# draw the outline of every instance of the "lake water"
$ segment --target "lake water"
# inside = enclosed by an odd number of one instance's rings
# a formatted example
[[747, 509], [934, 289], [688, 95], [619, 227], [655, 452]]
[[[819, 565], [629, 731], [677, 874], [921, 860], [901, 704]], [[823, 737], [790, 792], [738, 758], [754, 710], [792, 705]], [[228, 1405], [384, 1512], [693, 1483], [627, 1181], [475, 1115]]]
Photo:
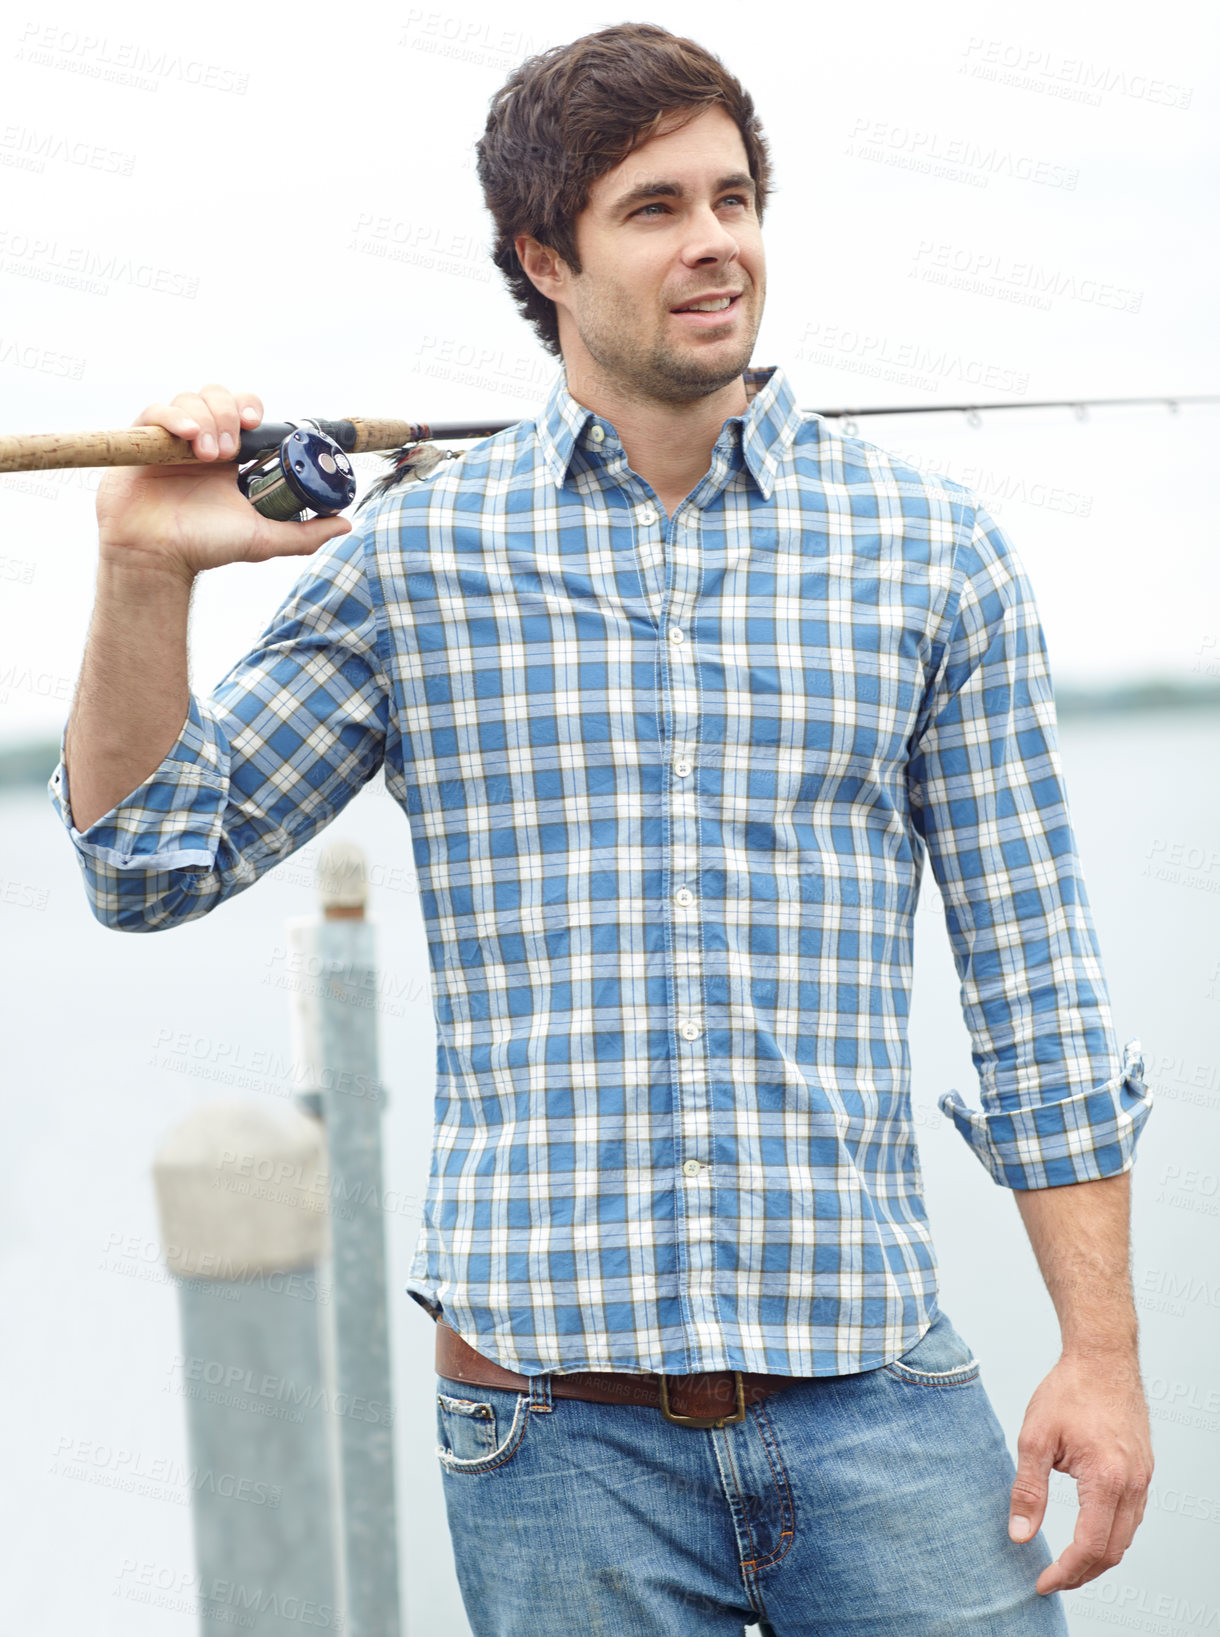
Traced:
[[[91, 919], [73, 854], [44, 793], [37, 789], [0, 795], [0, 907], [8, 1064], [0, 1248], [6, 1342], [0, 1364], [6, 1450], [0, 1486], [0, 1536], [9, 1546], [6, 1601], [10, 1629], [130, 1637], [194, 1637], [195, 1613], [124, 1597], [140, 1564], [187, 1576], [194, 1561], [186, 1489], [168, 1482], [145, 1494], [116, 1487], [116, 1448], [137, 1454], [142, 1468], [188, 1468], [174, 1289], [161, 1268], [149, 1161], [166, 1132], [198, 1103], [228, 1095], [286, 1108], [295, 1090], [287, 995], [275, 985], [287, 919], [313, 911], [312, 846], [203, 921], [150, 937], [118, 936]], [[1118, 1041], [1142, 1038], [1155, 1107], [1142, 1138], [1135, 1174], [1134, 1267], [1158, 1463], [1150, 1505], [1135, 1544], [1119, 1568], [1067, 1598], [1074, 1634], [1109, 1631], [1125, 1609], [1138, 1624], [1217, 1604], [1220, 1489], [1220, 712], [1066, 719], [1060, 731], [1071, 809], [1109, 982]], [[941, 1305], [972, 1343], [1012, 1446], [1029, 1396], [1057, 1355], [1055, 1318], [1009, 1192], [993, 1184], [934, 1102], [950, 1086], [979, 1101], [938, 892], [929, 870], [919, 913], [912, 1046], [914, 1099], [929, 1213], [941, 1260]], [[382, 979], [381, 1071], [387, 1090], [385, 1184], [407, 1203], [425, 1195], [429, 1163], [434, 1046], [426, 950], [405, 819], [378, 786], [365, 791], [321, 838], [358, 841], [370, 860]], [[387, 1213], [405, 1624], [408, 1633], [460, 1637], [467, 1631], [452, 1564], [434, 1445], [432, 1322], [402, 1291], [419, 1221], [417, 1202]], [[1046, 1529], [1057, 1552], [1075, 1527], [1074, 1485], [1056, 1477]], [[89, 1458], [67, 1469], [63, 1460], [80, 1447]]]

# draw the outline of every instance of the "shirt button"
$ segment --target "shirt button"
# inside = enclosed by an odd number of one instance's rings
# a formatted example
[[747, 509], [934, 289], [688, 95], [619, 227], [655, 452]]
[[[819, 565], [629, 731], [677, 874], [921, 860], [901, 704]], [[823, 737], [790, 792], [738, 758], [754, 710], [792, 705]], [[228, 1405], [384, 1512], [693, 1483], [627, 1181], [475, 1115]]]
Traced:
[[694, 895], [689, 888], [683, 886], [676, 891], [675, 895], [675, 899], [678, 904], [683, 907], [687, 907], [694, 902]]
[[698, 1175], [706, 1168], [703, 1162], [691, 1159], [684, 1162], [683, 1167], [684, 1173], [688, 1176], [694, 1176]]
[[640, 511], [638, 515], [640, 524], [650, 525], [657, 521], [657, 513], [653, 507], [647, 506]]
[[681, 777], [687, 777], [692, 771], [692, 764], [688, 760], [680, 759], [673, 764], [673, 769], [676, 776]]
[[595, 424], [590, 427], [589, 434], [590, 441], [596, 443], [600, 443], [604, 441], [605, 433], [603, 428], [599, 424]]
[[669, 637], [671, 642], [675, 644], [681, 644], [685, 639], [685, 635], [682, 629], [678, 626], [671, 626], [669, 630]]
[[683, 1038], [689, 1041], [692, 1041], [698, 1038], [701, 1032], [699, 1025], [690, 1020], [684, 1020], [679, 1027], [679, 1031]]

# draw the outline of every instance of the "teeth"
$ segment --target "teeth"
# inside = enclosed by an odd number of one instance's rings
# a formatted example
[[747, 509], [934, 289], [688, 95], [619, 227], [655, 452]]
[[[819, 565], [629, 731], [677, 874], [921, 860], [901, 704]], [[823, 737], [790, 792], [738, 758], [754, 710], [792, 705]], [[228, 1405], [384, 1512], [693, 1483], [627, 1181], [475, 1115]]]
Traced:
[[726, 297], [713, 301], [691, 304], [677, 311], [713, 312], [723, 310], [731, 304], [733, 297]]

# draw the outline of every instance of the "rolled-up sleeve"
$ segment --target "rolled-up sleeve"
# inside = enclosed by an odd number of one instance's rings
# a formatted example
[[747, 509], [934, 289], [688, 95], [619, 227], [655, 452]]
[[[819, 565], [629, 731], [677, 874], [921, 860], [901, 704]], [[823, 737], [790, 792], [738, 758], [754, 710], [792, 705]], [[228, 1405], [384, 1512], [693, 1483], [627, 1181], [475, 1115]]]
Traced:
[[969, 1108], [955, 1089], [938, 1100], [997, 1184], [1016, 1189], [1036, 1189], [1102, 1178], [1129, 1169], [1150, 1106], [1139, 1039], [1117, 1048], [1100, 952], [1069, 815], [1046, 646], [1029, 579], [1012, 545], [982, 506], [974, 504], [972, 533], [956, 557], [955, 588], [907, 769], [912, 824], [922, 836], [941, 895], [981, 1092], [982, 1111]]
[[83, 832], [73, 824], [69, 783], [63, 751], [48, 784], [49, 796], [75, 847], [91, 909], [100, 922], [117, 930], [152, 931], [194, 920], [258, 879], [266, 870], [307, 842], [342, 809], [382, 765], [392, 721], [375, 609], [364, 569], [365, 532], [358, 526], [316, 553], [250, 653], [236, 663], [205, 699], [192, 694], [179, 737], [146, 781]]

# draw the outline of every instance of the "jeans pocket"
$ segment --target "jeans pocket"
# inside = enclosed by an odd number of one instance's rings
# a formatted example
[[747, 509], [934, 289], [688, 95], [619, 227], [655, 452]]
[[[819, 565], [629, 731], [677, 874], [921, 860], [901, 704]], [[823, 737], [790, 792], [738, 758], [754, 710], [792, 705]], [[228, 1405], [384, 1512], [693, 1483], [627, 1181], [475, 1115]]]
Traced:
[[926, 1387], [949, 1388], [967, 1385], [979, 1378], [979, 1363], [971, 1349], [943, 1313], [938, 1312], [925, 1334], [905, 1354], [883, 1367], [889, 1374], [899, 1380]]
[[528, 1393], [475, 1387], [472, 1397], [463, 1392], [461, 1383], [438, 1377], [436, 1408], [437, 1443], [436, 1454], [443, 1469], [451, 1473], [476, 1474], [500, 1467], [516, 1453], [524, 1438], [529, 1418], [529, 1397]]

